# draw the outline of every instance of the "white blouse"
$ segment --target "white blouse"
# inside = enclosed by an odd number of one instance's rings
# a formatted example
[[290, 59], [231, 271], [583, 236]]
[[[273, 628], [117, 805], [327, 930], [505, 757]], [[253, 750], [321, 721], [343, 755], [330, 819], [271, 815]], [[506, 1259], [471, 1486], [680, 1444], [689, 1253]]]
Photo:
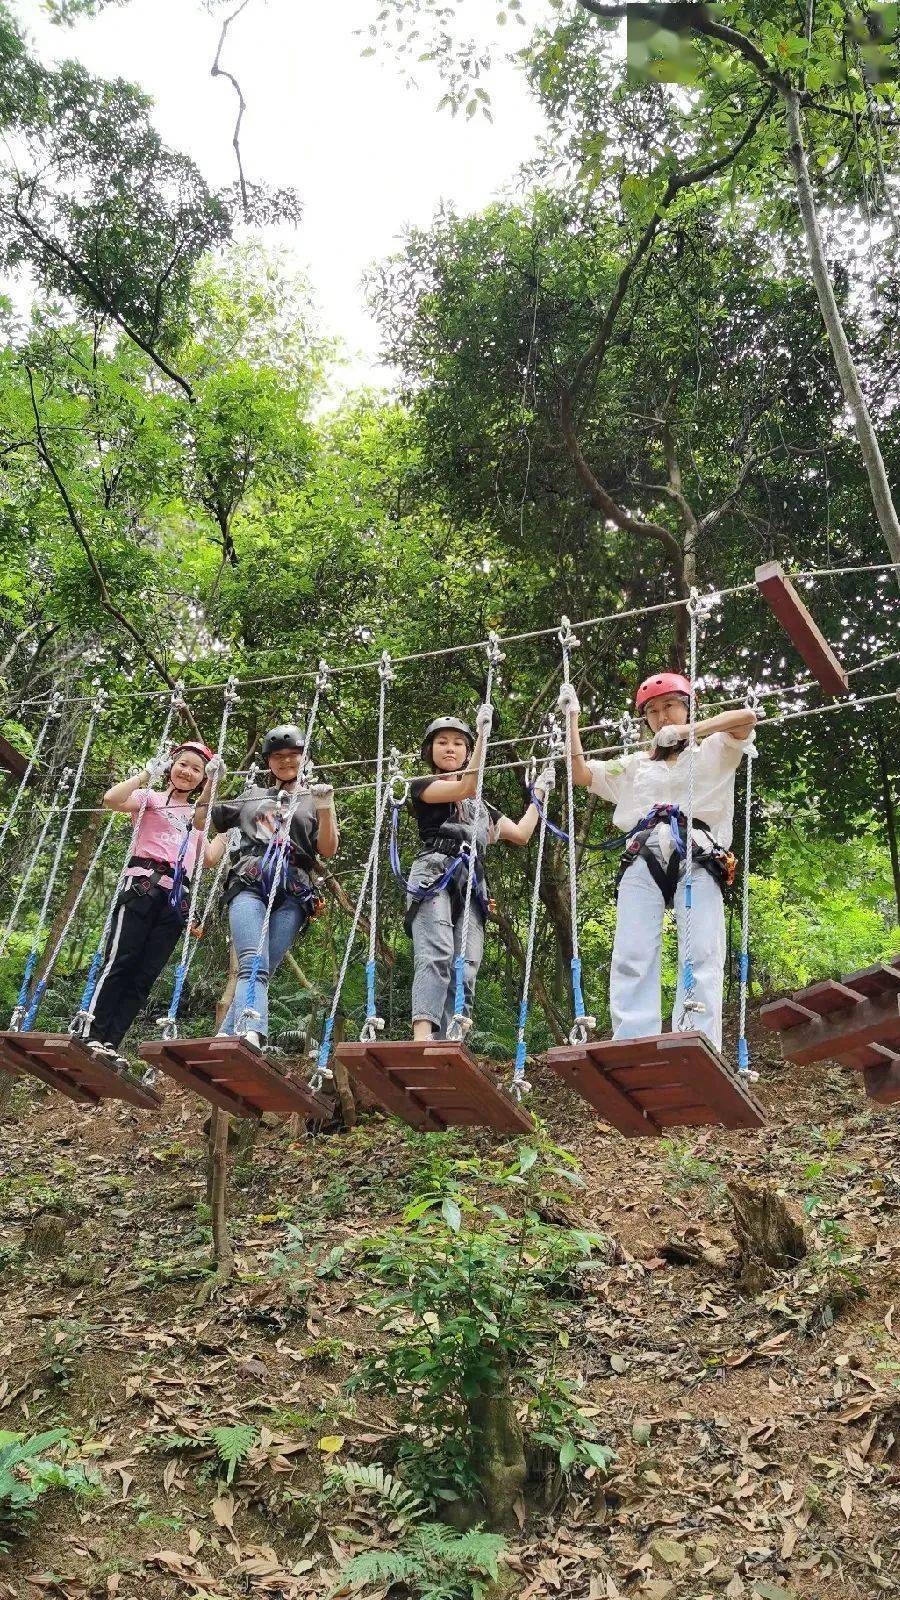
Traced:
[[[590, 792], [615, 805], [613, 824], [626, 833], [657, 804], [677, 805], [686, 816], [690, 757], [687, 746], [672, 760], [652, 760], [644, 750], [607, 761], [587, 761], [591, 775]], [[695, 749], [694, 816], [708, 825], [716, 841], [726, 849], [732, 845], [735, 773], [754, 736], [745, 741], [720, 731], [698, 741]], [[673, 846], [669, 824], [661, 824], [655, 832], [664, 861], [669, 859]]]

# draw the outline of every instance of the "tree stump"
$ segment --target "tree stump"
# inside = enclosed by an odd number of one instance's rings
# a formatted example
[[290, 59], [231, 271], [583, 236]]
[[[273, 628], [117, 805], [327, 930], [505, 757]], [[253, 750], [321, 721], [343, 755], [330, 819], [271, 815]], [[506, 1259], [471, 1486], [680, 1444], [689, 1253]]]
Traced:
[[497, 1529], [508, 1529], [516, 1525], [513, 1508], [523, 1492], [527, 1475], [523, 1433], [517, 1417], [514, 1400], [508, 1394], [494, 1393], [471, 1398], [468, 1402], [468, 1411], [476, 1438], [476, 1470], [487, 1514], [488, 1526]]
[[734, 1180], [727, 1185], [734, 1214], [734, 1230], [739, 1249], [739, 1277], [743, 1286], [754, 1292], [763, 1287], [770, 1281], [773, 1270], [785, 1270], [793, 1266], [807, 1254], [807, 1245], [802, 1221], [795, 1208], [773, 1191], [761, 1184]]
[[66, 1218], [56, 1213], [49, 1212], [38, 1215], [34, 1218], [24, 1240], [24, 1247], [26, 1251], [38, 1257], [46, 1259], [57, 1257], [63, 1253], [69, 1229]]

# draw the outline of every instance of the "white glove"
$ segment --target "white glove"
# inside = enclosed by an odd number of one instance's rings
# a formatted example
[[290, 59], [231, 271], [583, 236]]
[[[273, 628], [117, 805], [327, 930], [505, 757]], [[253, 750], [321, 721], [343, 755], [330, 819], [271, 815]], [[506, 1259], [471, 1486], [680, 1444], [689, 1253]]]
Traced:
[[554, 765], [547, 765], [537, 777], [533, 786], [536, 794], [541, 800], [544, 805], [555, 784], [556, 776]]
[[324, 782], [317, 782], [311, 786], [310, 792], [314, 798], [315, 810], [320, 811], [334, 806], [334, 789], [332, 785]]
[[164, 758], [154, 756], [147, 764], [145, 770], [148, 778], [148, 782], [151, 786], [157, 783], [162, 779], [168, 768], [169, 762]]
[[493, 707], [486, 703], [479, 706], [476, 717], [476, 726], [478, 731], [490, 732], [493, 724]]
[[681, 744], [686, 736], [687, 730], [673, 725], [665, 725], [656, 732], [651, 743], [651, 750], [670, 750]]
[[560, 710], [568, 714], [579, 715], [581, 707], [575, 689], [571, 683], [564, 683], [560, 688], [557, 704]]
[[219, 755], [215, 755], [206, 763], [205, 774], [206, 778], [210, 780], [215, 779], [221, 780], [227, 774], [227, 768], [223, 758]]

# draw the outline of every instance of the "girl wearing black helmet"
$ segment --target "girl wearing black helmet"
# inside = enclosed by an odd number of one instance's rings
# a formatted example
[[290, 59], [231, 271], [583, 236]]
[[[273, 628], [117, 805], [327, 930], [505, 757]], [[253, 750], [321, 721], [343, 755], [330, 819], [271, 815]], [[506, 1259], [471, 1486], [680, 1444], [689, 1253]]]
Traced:
[[[238, 976], [233, 1002], [219, 1032], [233, 1034], [245, 1010], [248, 984], [263, 925], [273, 872], [278, 869], [274, 849], [279, 829], [291, 805], [302, 768], [304, 752], [304, 732], [295, 724], [282, 724], [268, 731], [260, 750], [273, 780], [271, 786], [253, 785], [236, 798], [214, 804], [211, 819], [219, 835], [211, 847], [219, 860], [230, 840], [231, 859], [225, 881], [224, 897], [229, 909], [230, 931], [238, 962]], [[318, 901], [309, 876], [318, 856], [331, 859], [337, 852], [339, 839], [331, 785], [318, 782], [301, 795], [292, 811], [289, 837], [255, 987], [254, 1026], [243, 1035], [256, 1047], [264, 1043], [268, 1030], [268, 982], [299, 935], [304, 931]]]
[[[481, 707], [477, 721], [477, 739], [463, 720], [444, 716], [428, 724], [420, 753], [432, 771], [410, 784], [410, 800], [422, 843], [410, 874], [406, 926], [413, 939], [414, 970], [412, 996], [413, 1038], [420, 1041], [446, 1036], [455, 1011], [455, 959], [460, 952], [466, 878], [462, 847], [469, 844], [475, 811], [475, 795], [482, 748], [490, 723], [490, 709]], [[471, 1013], [473, 992], [483, 953], [484, 929], [489, 907], [484, 873], [484, 856], [487, 846], [498, 841], [527, 846], [540, 817], [533, 803], [517, 823], [483, 801], [479, 810], [476, 834], [476, 872], [464, 973], [466, 1012]], [[545, 801], [552, 779], [552, 769], [537, 780]]]

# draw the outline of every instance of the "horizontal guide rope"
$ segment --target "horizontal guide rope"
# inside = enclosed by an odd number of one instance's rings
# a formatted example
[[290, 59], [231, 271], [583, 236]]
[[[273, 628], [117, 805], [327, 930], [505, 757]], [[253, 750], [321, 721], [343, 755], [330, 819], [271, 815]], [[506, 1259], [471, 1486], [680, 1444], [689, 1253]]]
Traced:
[[[578, 632], [633, 618], [677, 610], [687, 606], [686, 597], [620, 611], [571, 623], [574, 631]], [[490, 643], [489, 639], [485, 639], [391, 657], [395, 667], [427, 660], [474, 652], [486, 652]], [[828, 577], [891, 571], [900, 567], [899, 563], [881, 563], [869, 566], [815, 569], [785, 574], [793, 581], [805, 581]], [[315, 680], [318, 669], [304, 668], [292, 673], [239, 679], [238, 688], [293, 683], [303, 680]], [[499, 637], [500, 647], [557, 636], [559, 624], [547, 627]], [[728, 598], [756, 591], [755, 580], [738, 585], [710, 591], [701, 598], [705, 605], [714, 605]], [[345, 676], [379, 669], [382, 660], [380, 656], [359, 662], [329, 667], [329, 677]], [[184, 685], [183, 695], [215, 692], [225, 688], [229, 680], [207, 684]], [[167, 698], [172, 692], [171, 686], [160, 690], [132, 690], [128, 696], [134, 699]], [[90, 696], [63, 697], [62, 704], [72, 705], [89, 703]], [[21, 702], [22, 709], [46, 704], [47, 695]]]
[[[860, 708], [873, 703], [891, 700], [897, 702], [900, 691], [891, 690], [860, 697], [853, 697], [822, 706], [804, 708], [761, 719], [757, 724], [757, 732], [792, 721], [814, 716]], [[529, 758], [489, 764], [485, 769], [486, 774], [526, 769], [532, 764]], [[604, 759], [624, 752], [627, 748], [622, 743], [585, 753], [586, 760]], [[366, 793], [376, 788], [373, 781], [358, 784], [335, 787], [335, 795], [349, 795]], [[99, 807], [75, 807], [73, 814], [89, 815], [100, 814], [105, 808]], [[560, 757], [542, 754], [541, 760], [546, 763], [560, 761]], [[538, 740], [541, 735], [523, 736]], [[232, 777], [241, 775], [233, 772]]]

